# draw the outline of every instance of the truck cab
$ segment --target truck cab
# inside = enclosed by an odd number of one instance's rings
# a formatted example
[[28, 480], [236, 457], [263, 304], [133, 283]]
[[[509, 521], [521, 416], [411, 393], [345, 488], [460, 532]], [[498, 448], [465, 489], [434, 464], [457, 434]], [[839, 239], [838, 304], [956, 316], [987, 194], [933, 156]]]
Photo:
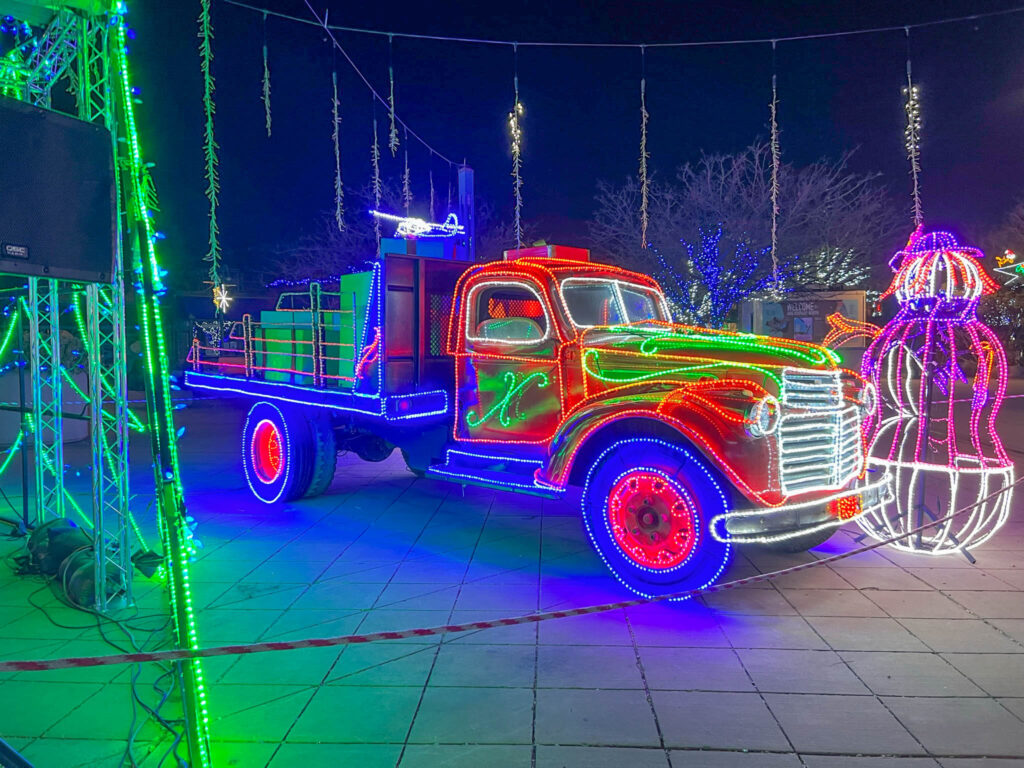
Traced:
[[[797, 551], [819, 544], [844, 522], [863, 513], [860, 494], [875, 487], [866, 480], [861, 420], [879, 404], [873, 386], [839, 365], [838, 355], [818, 345], [673, 323], [665, 293], [651, 276], [593, 262], [585, 249], [548, 245], [506, 252], [504, 260], [476, 265], [419, 254], [414, 241], [385, 254], [347, 303], [344, 277], [335, 304], [351, 318], [340, 343], [316, 336], [344, 321], [323, 316], [326, 293], [311, 285], [309, 311], [295, 317], [311, 328], [309, 372], [270, 387], [262, 367], [281, 377], [281, 367], [266, 364], [270, 342], [251, 319], [243, 320], [247, 383], [232, 390], [267, 399], [258, 423], [275, 422], [277, 412], [297, 462], [293, 485], [272, 499], [300, 496], [332, 475], [337, 448], [348, 448], [373, 461], [385, 457], [397, 446], [414, 473], [549, 498], [581, 488], [581, 516], [592, 545], [622, 582], [641, 595], [663, 595], [713, 582], [727, 565], [733, 544], [746, 543]], [[267, 453], [252, 434], [243, 436], [243, 452], [254, 493], [262, 498], [261, 476], [252, 456], [288, 453], [283, 444]], [[199, 349], [185, 383], [207, 385]], [[347, 344], [352, 348], [347, 363], [324, 355]]]

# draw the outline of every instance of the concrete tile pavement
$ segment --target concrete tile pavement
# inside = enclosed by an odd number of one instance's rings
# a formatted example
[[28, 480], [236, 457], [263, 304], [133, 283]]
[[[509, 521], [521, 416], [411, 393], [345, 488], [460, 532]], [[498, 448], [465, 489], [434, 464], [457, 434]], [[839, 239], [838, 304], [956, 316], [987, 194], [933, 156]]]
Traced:
[[[206, 661], [215, 764], [261, 766], [604, 766], [936, 768], [1003, 768], [1024, 759], [1024, 515], [975, 552], [978, 563], [875, 551], [778, 581], [682, 604], [653, 605], [605, 614], [430, 638]], [[413, 478], [397, 456], [377, 465], [343, 455], [330, 494], [271, 509], [250, 499], [233, 455], [239, 416], [232, 408], [201, 407], [182, 412], [189, 429], [182, 448], [190, 507], [204, 549], [192, 568], [202, 644], [302, 638], [432, 625], [619, 600], [625, 593], [588, 548], [572, 506]], [[0, 677], [0, 734], [43, 765], [118, 765], [132, 716], [127, 672], [103, 669]], [[106, 652], [91, 618], [58, 604], [40, 581], [0, 572], [0, 659]], [[815, 553], [791, 556], [740, 549], [726, 578], [780, 568], [855, 547], [851, 536], [841, 532]], [[166, 731], [149, 723], [138, 735], [136, 754], [155, 767], [169, 746]], [[53, 621], [26, 601], [31, 592]], [[135, 488], [145, 488], [145, 465]]]

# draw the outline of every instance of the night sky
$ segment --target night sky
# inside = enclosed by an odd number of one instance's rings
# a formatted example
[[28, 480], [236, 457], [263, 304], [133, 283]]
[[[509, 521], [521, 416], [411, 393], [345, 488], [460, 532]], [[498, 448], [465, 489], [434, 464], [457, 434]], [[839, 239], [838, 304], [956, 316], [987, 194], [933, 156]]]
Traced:
[[[213, 0], [217, 138], [221, 148], [221, 236], [228, 267], [258, 267], [266, 254], [311, 232], [334, 203], [329, 72], [337, 67], [341, 97], [343, 175], [349, 190], [365, 185], [370, 176], [372, 97], [346, 62], [333, 53], [322, 29], [271, 17], [265, 22], [272, 83], [273, 136], [265, 137], [260, 79], [264, 23], [260, 14]], [[329, 6], [331, 23], [392, 31], [527, 40], [650, 42], [780, 36], [911, 23], [1012, 8], [1019, 0], [926, 0], [799, 3], [710, 0], [626, 2], [543, 2], [359, 3], [312, 0], [319, 13]], [[924, 125], [922, 185], [927, 222], [951, 225], [969, 239], [981, 239], [1024, 193], [1024, 13], [911, 31], [914, 76], [922, 90]], [[565, 242], [584, 239], [598, 179], [617, 181], [637, 172], [640, 58], [638, 50], [519, 48], [519, 79], [524, 118], [524, 213]], [[856, 171], [880, 171], [899, 204], [909, 206], [909, 181], [903, 147], [902, 87], [907, 43], [900, 31], [836, 39], [779, 43], [777, 57], [783, 159], [800, 164], [856, 149], [850, 165]], [[169, 235], [163, 250], [170, 265], [188, 274], [205, 253], [207, 226], [202, 169], [202, 108], [197, 31], [198, 0], [134, 3], [130, 22], [139, 34], [132, 47], [136, 81], [142, 87], [141, 130], [162, 202], [161, 228]], [[397, 113], [438, 151], [476, 169], [478, 200], [490, 201], [506, 219], [511, 215], [512, 196], [506, 115], [512, 103], [513, 54], [508, 47], [394, 39]], [[704, 151], [733, 152], [767, 135], [771, 69], [770, 44], [647, 50], [650, 167], [663, 178]], [[387, 90], [388, 38], [337, 32], [339, 41], [382, 94]], [[409, 137], [415, 210], [425, 216], [429, 167], [441, 200], [447, 195], [448, 166]], [[376, 106], [385, 177], [398, 184], [403, 155], [393, 160], [386, 148], [387, 113]], [[312, 20], [303, 0], [255, 0], [257, 5]]]

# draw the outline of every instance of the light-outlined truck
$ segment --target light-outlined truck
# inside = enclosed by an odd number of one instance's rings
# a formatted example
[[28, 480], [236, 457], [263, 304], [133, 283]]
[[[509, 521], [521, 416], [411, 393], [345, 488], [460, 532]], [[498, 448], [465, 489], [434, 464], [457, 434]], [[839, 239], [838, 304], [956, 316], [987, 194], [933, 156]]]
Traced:
[[243, 469], [254, 494], [267, 504], [321, 494], [332, 481], [338, 449], [352, 450], [365, 460], [380, 461], [399, 448], [412, 472], [433, 478], [555, 498], [574, 485], [582, 488], [581, 515], [593, 546], [620, 580], [639, 594], [659, 595], [713, 583], [728, 563], [732, 543], [759, 543], [795, 552], [820, 544], [843, 522], [863, 513], [860, 495], [881, 485], [865, 480], [861, 420], [878, 405], [877, 392], [826, 348], [813, 344], [673, 323], [665, 295], [654, 278], [592, 261], [585, 249], [546, 245], [507, 252], [504, 261], [477, 263], [453, 260], [427, 239], [385, 239], [372, 270], [340, 277], [336, 291], [312, 282], [304, 291], [282, 293], [275, 310], [237, 322], [229, 335], [237, 349], [202, 345], [197, 337], [186, 364], [185, 385], [196, 391], [240, 395], [252, 401], [241, 437]]

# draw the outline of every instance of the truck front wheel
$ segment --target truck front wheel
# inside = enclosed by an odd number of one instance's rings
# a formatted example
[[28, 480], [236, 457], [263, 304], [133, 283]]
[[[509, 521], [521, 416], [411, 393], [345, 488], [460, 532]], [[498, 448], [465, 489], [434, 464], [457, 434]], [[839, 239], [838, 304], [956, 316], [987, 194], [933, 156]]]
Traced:
[[707, 586], [715, 581], [728, 565], [732, 546], [711, 536], [709, 522], [714, 516], [729, 511], [727, 496], [720, 483], [701, 457], [693, 450], [655, 439], [636, 438], [620, 440], [605, 449], [591, 469], [584, 488], [582, 515], [591, 543], [618, 579], [631, 590], [648, 598]]
[[283, 409], [271, 402], [261, 401], [254, 404], [249, 411], [243, 428], [242, 443], [242, 462], [249, 487], [258, 499], [269, 504], [317, 495], [323, 492], [333, 477], [337, 452], [331, 427], [317, 414], [300, 413], [294, 408]]
[[829, 540], [837, 531], [838, 527], [830, 527], [822, 529], [815, 530], [782, 540], [755, 544], [753, 546], [767, 551], [783, 553], [801, 553], [819, 546]]

